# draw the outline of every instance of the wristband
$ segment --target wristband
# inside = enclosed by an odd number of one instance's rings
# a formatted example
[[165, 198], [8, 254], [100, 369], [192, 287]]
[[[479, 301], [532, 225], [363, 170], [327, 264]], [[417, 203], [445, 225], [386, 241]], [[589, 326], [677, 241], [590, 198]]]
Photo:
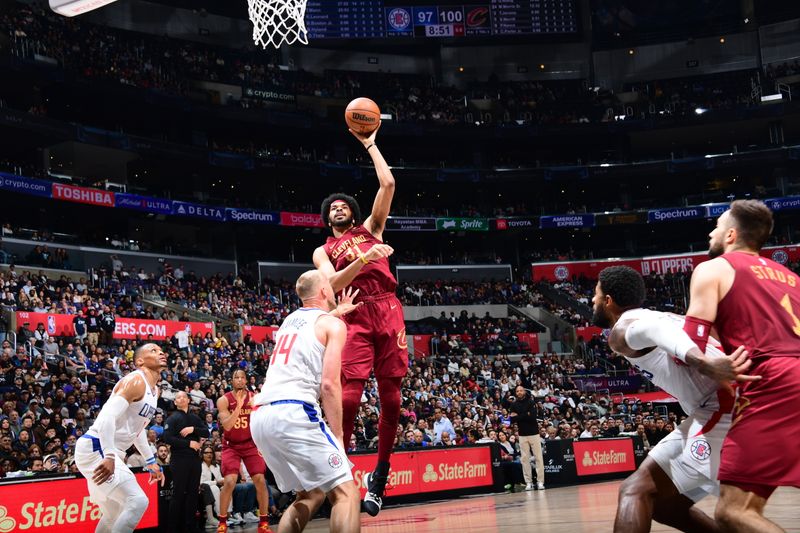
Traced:
[[366, 149], [368, 152], [372, 147], [376, 146], [375, 143], [373, 143], [369, 145]]
[[365, 254], [359, 254], [359, 258], [365, 266], [366, 265], [370, 262], [369, 261], [365, 256]]
[[151, 456], [150, 458], [146, 460], [146, 466], [148, 466], [156, 463], [156, 460], [154, 456]]

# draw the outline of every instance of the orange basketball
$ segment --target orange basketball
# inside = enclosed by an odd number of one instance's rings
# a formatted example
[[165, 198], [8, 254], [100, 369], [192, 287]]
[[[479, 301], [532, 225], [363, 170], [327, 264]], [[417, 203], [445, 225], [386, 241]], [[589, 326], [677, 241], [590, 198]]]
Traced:
[[380, 122], [380, 110], [377, 104], [371, 99], [364, 97], [360, 97], [351, 101], [348, 105], [345, 111], [345, 120], [349, 128], [359, 133], [368, 134], [375, 130], [378, 126]]

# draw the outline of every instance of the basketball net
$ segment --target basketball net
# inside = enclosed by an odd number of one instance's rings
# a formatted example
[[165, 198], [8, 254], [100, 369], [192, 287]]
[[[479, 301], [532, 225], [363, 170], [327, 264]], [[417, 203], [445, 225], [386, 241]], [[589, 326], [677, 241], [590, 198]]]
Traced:
[[255, 42], [265, 48], [270, 45], [278, 49], [284, 42], [290, 45], [296, 42], [308, 45], [307, 33], [304, 20], [306, 8], [306, 0], [248, 0], [248, 8], [249, 16], [253, 24], [253, 38]]

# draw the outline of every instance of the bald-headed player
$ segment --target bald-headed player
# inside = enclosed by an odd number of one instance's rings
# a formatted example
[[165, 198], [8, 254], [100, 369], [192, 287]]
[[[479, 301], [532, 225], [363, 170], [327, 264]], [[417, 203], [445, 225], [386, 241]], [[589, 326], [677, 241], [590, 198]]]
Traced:
[[232, 391], [226, 393], [217, 400], [218, 416], [223, 429], [222, 442], [222, 459], [221, 472], [224, 477], [224, 484], [220, 492], [218, 533], [228, 532], [227, 514], [238, 478], [242, 461], [255, 486], [259, 510], [259, 520], [258, 533], [270, 532], [268, 520], [269, 496], [265, 482], [266, 464], [252, 438], [250, 424], [252, 408], [252, 393], [246, 388], [248, 377], [245, 371], [240, 368], [233, 371], [232, 379]]
[[120, 380], [92, 426], [78, 441], [75, 450], [76, 466], [86, 479], [91, 500], [103, 512], [95, 532], [111, 532], [116, 533], [133, 532], [150, 503], [124, 460], [127, 450], [132, 444], [146, 461], [146, 469], [150, 471], [150, 482], [164, 481], [164, 476], [149, 445], [145, 429], [156, 412], [160, 372], [167, 364], [166, 355], [158, 345], [150, 343], [136, 349], [133, 360], [138, 369]]
[[[255, 407], [251, 417], [253, 439], [269, 464], [281, 493], [296, 491], [296, 500], [285, 512], [278, 527], [279, 532], [301, 532], [327, 496], [332, 505], [330, 531], [340, 533], [359, 532], [359, 494], [354, 482], [343, 442], [342, 415], [341, 357], [347, 334], [346, 323], [330, 314], [336, 305], [334, 292], [326, 276], [316, 269], [302, 274], [296, 283], [296, 291], [304, 306], [289, 315], [275, 334], [275, 345], [262, 390], [253, 400]], [[319, 403], [321, 399], [327, 423], [322, 419]], [[346, 312], [340, 304], [339, 311]]]
[[[745, 345], [753, 362], [751, 373], [761, 375], [762, 379], [746, 383], [739, 391], [732, 426], [723, 443], [719, 476], [721, 490], [715, 513], [717, 521], [725, 531], [768, 533], [782, 531], [780, 527], [763, 516], [763, 510], [770, 496], [778, 486], [800, 486], [800, 422], [797, 415], [800, 381], [800, 276], [759, 253], [773, 230], [773, 213], [763, 202], [755, 200], [737, 200], [719, 217], [715, 228], [709, 235], [709, 260], [695, 267], [691, 280], [689, 308], [687, 312], [685, 330], [702, 350], [707, 342], [709, 331], [713, 326], [725, 350], [740, 345]], [[766, 442], [758, 436], [780, 435], [779, 443]]]
[[345, 317], [348, 327], [347, 343], [343, 351], [342, 370], [344, 441], [349, 443], [365, 383], [373, 369], [377, 383], [381, 406], [378, 427], [378, 454], [376, 469], [365, 478], [368, 488], [363, 507], [372, 517], [379, 513], [390, 468], [390, 459], [400, 414], [400, 385], [407, 372], [408, 354], [403, 309], [395, 294], [397, 282], [391, 272], [388, 260], [394, 249], [383, 243], [382, 235], [387, 221], [395, 188], [394, 177], [375, 143], [377, 129], [368, 136], [350, 131], [361, 142], [371, 157], [378, 177], [379, 187], [369, 216], [362, 221], [359, 207], [354, 198], [341, 193], [333, 194], [322, 202], [321, 217], [332, 230], [333, 236], [328, 238], [326, 244], [316, 249], [313, 255], [314, 265], [327, 276], [337, 293], [349, 285], [359, 290], [359, 300], [363, 306]]

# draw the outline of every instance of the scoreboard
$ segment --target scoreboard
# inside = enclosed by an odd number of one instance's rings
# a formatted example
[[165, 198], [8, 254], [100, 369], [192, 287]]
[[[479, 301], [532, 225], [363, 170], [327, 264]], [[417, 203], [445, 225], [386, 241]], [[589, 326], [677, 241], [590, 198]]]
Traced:
[[425, 38], [504, 35], [552, 34], [574, 34], [578, 32], [578, 18], [576, 0], [487, 0], [475, 3], [423, 5], [395, 5], [393, 0], [332, 1], [308, 0], [305, 20], [309, 39], [342, 38]]

